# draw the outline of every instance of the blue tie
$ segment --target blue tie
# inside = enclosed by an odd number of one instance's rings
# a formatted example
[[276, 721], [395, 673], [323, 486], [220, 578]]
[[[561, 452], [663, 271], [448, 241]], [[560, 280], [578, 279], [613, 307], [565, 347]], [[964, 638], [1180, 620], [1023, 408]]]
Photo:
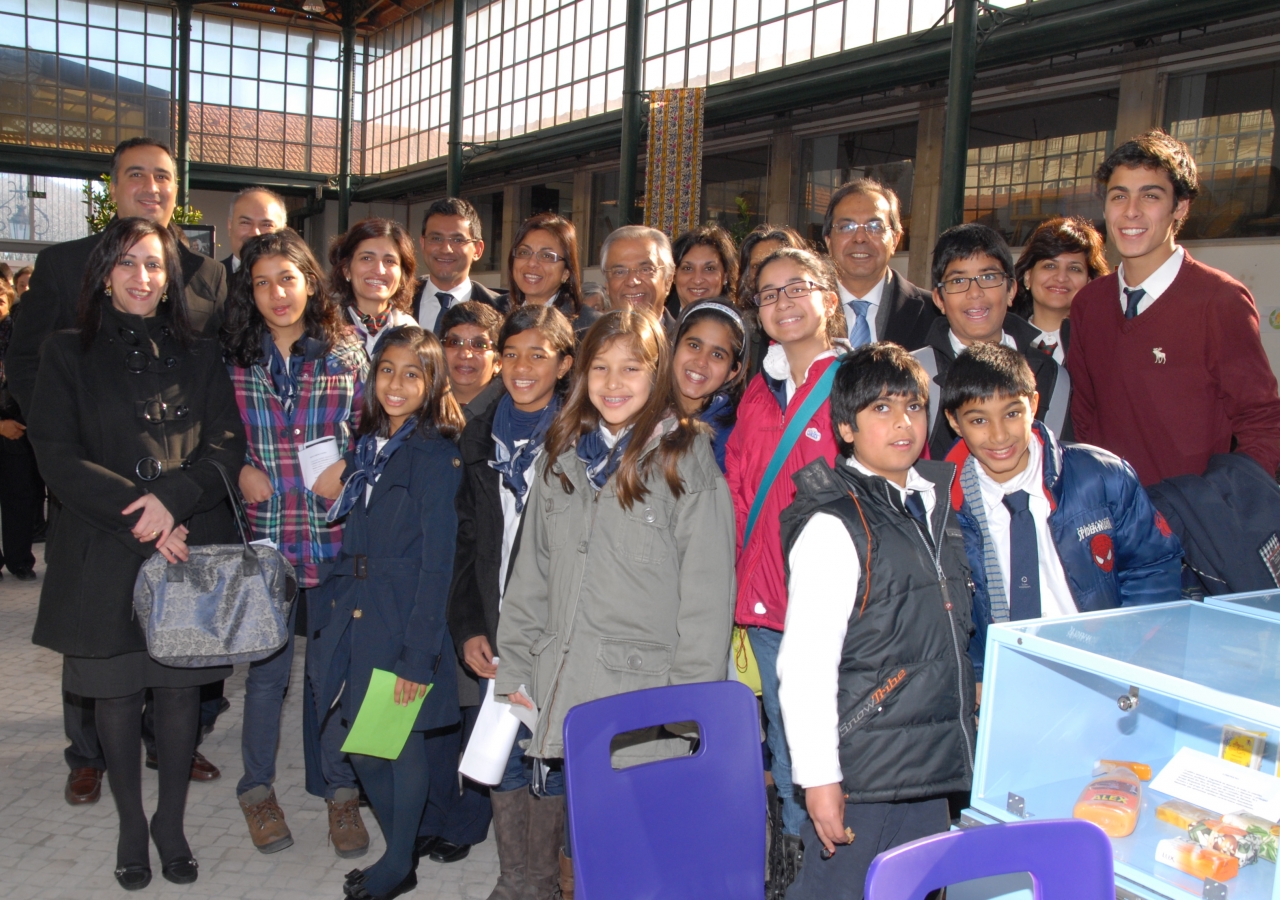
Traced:
[[904, 506], [907, 511], [920, 525], [927, 543], [932, 551], [933, 545], [932, 536], [926, 508], [922, 498], [918, 492], [909, 490], [904, 499]]
[[871, 342], [871, 333], [867, 314], [871, 305], [869, 301], [861, 300], [851, 300], [850, 305], [855, 309], [855, 319], [850, 332], [850, 344], [855, 349]]
[[1011, 621], [1039, 618], [1041, 614], [1041, 606], [1036, 525], [1028, 506], [1029, 496], [1026, 491], [1019, 490], [1006, 495], [1002, 501], [1010, 513], [1010, 555], [1008, 596]]
[[1126, 298], [1125, 319], [1133, 319], [1139, 312], [1138, 307], [1146, 293], [1144, 289], [1139, 288], [1131, 289], [1126, 287], [1122, 289]]
[[449, 308], [454, 298], [452, 294], [447, 292], [437, 292], [436, 295], [440, 305], [440, 309], [433, 327], [433, 331], [438, 337], [442, 336], [442, 327], [444, 315]]

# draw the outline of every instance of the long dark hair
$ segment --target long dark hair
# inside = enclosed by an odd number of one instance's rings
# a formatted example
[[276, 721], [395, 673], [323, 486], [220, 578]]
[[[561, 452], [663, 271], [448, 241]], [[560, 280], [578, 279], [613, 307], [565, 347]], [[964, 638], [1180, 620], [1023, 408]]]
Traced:
[[[728, 299], [731, 305], [736, 305], [739, 276], [739, 263], [736, 249], [731, 237], [724, 229], [714, 222], [703, 224], [681, 234], [673, 241], [672, 248], [674, 262], [677, 272], [685, 255], [696, 246], [705, 246], [711, 248], [719, 258], [724, 274], [724, 281], [719, 295]], [[667, 299], [678, 298], [678, 295], [673, 278], [672, 287]]]
[[574, 225], [562, 217], [548, 211], [530, 217], [521, 224], [512, 241], [512, 250], [508, 258], [508, 280], [510, 284], [510, 294], [513, 306], [523, 306], [525, 297], [514, 276], [515, 251], [532, 231], [543, 230], [554, 236], [564, 249], [568, 277], [559, 289], [561, 294], [569, 298], [575, 317], [581, 313], [582, 303], [578, 244]]
[[329, 291], [342, 308], [356, 306], [356, 300], [352, 286], [344, 270], [354, 257], [360, 244], [371, 239], [388, 238], [395, 244], [400, 258], [401, 276], [397, 291], [391, 300], [391, 307], [404, 312], [410, 312], [415, 287], [416, 255], [413, 243], [407, 231], [396, 221], [383, 218], [369, 218], [358, 222], [345, 233], [334, 238], [330, 245], [328, 256], [331, 268], [329, 280]]
[[[588, 370], [595, 358], [616, 341], [628, 341], [650, 372], [653, 387], [649, 398], [631, 423], [633, 436], [622, 455], [617, 471], [617, 496], [623, 507], [629, 509], [648, 494], [644, 481], [656, 460], [660, 463], [669, 489], [677, 499], [683, 492], [683, 483], [678, 471], [679, 459], [690, 450], [697, 435], [706, 432], [706, 426], [681, 412], [672, 395], [669, 378], [663, 377], [670, 366], [670, 349], [661, 325], [649, 312], [634, 310], [611, 310], [591, 325], [584, 336], [574, 367], [574, 382], [564, 406], [549, 430], [546, 445], [547, 458], [543, 473], [544, 479], [549, 479], [553, 462], [585, 435], [599, 427], [601, 415], [591, 402], [588, 387]], [[665, 434], [654, 452], [645, 454], [646, 445], [666, 417], [671, 415], [678, 419], [677, 427]], [[560, 473], [559, 480], [565, 493], [572, 493], [574, 487], [566, 475]]]
[[103, 305], [111, 303], [105, 289], [113, 270], [125, 253], [144, 237], [154, 234], [160, 241], [165, 261], [166, 283], [161, 303], [168, 306], [168, 327], [180, 344], [186, 346], [193, 336], [186, 305], [183, 277], [177, 242], [168, 229], [142, 217], [115, 218], [108, 226], [87, 261], [77, 309], [77, 322], [81, 335], [81, 346], [85, 352], [91, 347], [100, 329]]
[[[826, 293], [838, 295], [838, 283], [835, 269], [828, 257], [821, 256], [806, 249], [785, 247], [775, 251], [763, 260], [757, 273], [757, 278], [772, 263], [785, 260], [791, 262], [807, 274], [810, 279]], [[847, 339], [848, 329], [842, 305], [837, 299], [833, 310], [827, 314], [826, 334], [829, 344], [833, 346], [837, 340]], [[753, 298], [749, 308], [759, 324], [758, 307]], [[763, 325], [759, 325], [761, 331], [764, 331]]]
[[255, 304], [252, 271], [257, 262], [270, 257], [280, 257], [294, 264], [305, 278], [310, 294], [304, 312], [304, 336], [322, 342], [326, 354], [337, 344], [345, 330], [340, 311], [325, 288], [324, 277], [318, 262], [303, 239], [292, 229], [286, 228], [278, 232], [259, 235], [248, 239], [241, 249], [241, 267], [231, 280], [220, 338], [227, 357], [238, 367], [249, 368], [261, 358], [263, 336], [269, 327]]
[[[572, 327], [567, 318], [553, 306], [531, 305], [516, 307], [509, 313], [502, 326], [497, 342], [497, 352], [500, 360], [508, 339], [529, 330], [536, 330], [545, 337], [548, 343], [561, 359], [565, 356], [575, 356], [575, 341]], [[564, 377], [557, 381], [556, 392], [562, 394], [567, 392], [573, 373], [571, 367]]]
[[1036, 228], [1013, 269], [1018, 289], [1012, 309], [1017, 315], [1029, 319], [1035, 310], [1031, 292], [1024, 282], [1025, 275], [1039, 262], [1067, 253], [1079, 253], [1085, 257], [1089, 280], [1110, 273], [1110, 267], [1106, 260], [1103, 238], [1090, 222], [1078, 216], [1066, 217], [1059, 216], [1048, 219]]
[[405, 347], [416, 355], [426, 376], [428, 391], [418, 415], [417, 432], [427, 434], [433, 429], [446, 438], [456, 439], [466, 424], [462, 411], [451, 391], [448, 378], [448, 370], [441, 343], [433, 333], [414, 325], [404, 325], [389, 330], [379, 340], [370, 367], [363, 393], [362, 410], [358, 435], [374, 434], [381, 437], [391, 437], [389, 418], [376, 396], [377, 371], [387, 350], [392, 347]]

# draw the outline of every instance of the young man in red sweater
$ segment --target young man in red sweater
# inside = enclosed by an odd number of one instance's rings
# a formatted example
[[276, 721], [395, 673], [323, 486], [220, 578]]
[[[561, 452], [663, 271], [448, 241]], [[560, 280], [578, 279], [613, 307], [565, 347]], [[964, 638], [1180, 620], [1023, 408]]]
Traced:
[[1145, 487], [1173, 476], [1203, 473], [1212, 455], [1236, 451], [1248, 455], [1273, 476], [1280, 464], [1280, 401], [1276, 380], [1260, 341], [1258, 312], [1249, 290], [1229, 275], [1193, 260], [1175, 238], [1198, 192], [1196, 165], [1186, 145], [1157, 129], [1117, 147], [1098, 170], [1108, 234], [1123, 260], [1114, 274], [1098, 278], [1080, 290], [1071, 309], [1072, 339], [1066, 362], [1074, 387], [1072, 411], [1076, 440], [1102, 447], [1129, 461]]

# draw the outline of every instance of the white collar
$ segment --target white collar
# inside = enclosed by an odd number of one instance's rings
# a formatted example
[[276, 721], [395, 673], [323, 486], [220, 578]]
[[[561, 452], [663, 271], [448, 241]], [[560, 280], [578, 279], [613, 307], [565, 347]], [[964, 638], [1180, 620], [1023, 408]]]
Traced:
[[469, 278], [465, 279], [452, 289], [447, 290], [440, 288], [434, 284], [429, 275], [426, 279], [424, 294], [428, 293], [434, 300], [437, 293], [446, 293], [450, 294], [459, 302], [465, 302], [469, 300], [472, 292], [472, 283]]
[[237, 273], [241, 267], [241, 261], [239, 257], [233, 254], [231, 257], [231, 268], [233, 273]]
[[[953, 330], [949, 330], [948, 335], [953, 352], [957, 356], [968, 348], [961, 343]], [[1008, 333], [1002, 331], [1000, 343], [1004, 346], [1017, 351], [1018, 349], [1016, 342]]]
[[598, 427], [598, 429], [607, 447], [614, 448], [619, 440], [630, 431], [630, 427], [624, 428], [622, 432], [615, 434], [608, 429], [602, 419]]
[[[1144, 291], [1146, 295], [1153, 302], [1165, 292], [1177, 277], [1185, 257], [1185, 249], [1179, 245], [1175, 247], [1174, 253], [1140, 284], [1135, 287]], [[1123, 289], [1127, 286], [1124, 277], [1124, 265], [1122, 261], [1117, 272], [1122, 299], [1124, 299]], [[1129, 291], [1136, 290], [1130, 286]]]
[[[923, 477], [913, 466], [907, 473], [906, 484], [904, 488], [886, 478], [885, 481], [898, 491], [904, 500], [909, 493], [915, 493], [930, 494], [936, 490], [936, 485]], [[855, 457], [849, 457], [846, 462], [847, 466], [865, 475], [873, 477], [884, 477], [870, 470]]]
[[1004, 483], [994, 481], [975, 457], [974, 462], [985, 505], [989, 511], [1002, 504], [1004, 497], [1019, 490], [1025, 491], [1031, 498], [1045, 498], [1043, 479], [1043, 448], [1039, 437], [1033, 432], [1029, 446], [1029, 456], [1026, 467], [1015, 477]]
[[887, 271], [884, 278], [880, 279], [868, 292], [865, 296], [857, 297], [842, 284], [838, 282], [838, 292], [842, 304], [848, 306], [855, 300], [867, 301], [872, 307], [878, 307], [888, 283], [891, 274]]
[[[770, 345], [762, 365], [765, 372], [773, 379], [785, 382], [793, 387], [799, 387], [793, 383], [790, 366], [786, 356], [785, 350], [781, 344], [775, 342]], [[848, 347], [839, 345], [820, 353], [811, 362], [806, 372], [806, 380], [814, 364], [824, 359], [840, 355]]]

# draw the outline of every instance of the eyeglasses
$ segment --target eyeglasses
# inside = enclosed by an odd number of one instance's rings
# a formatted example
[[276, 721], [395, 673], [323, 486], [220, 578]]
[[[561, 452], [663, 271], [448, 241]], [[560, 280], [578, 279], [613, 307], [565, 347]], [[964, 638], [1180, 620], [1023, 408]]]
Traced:
[[849, 221], [837, 223], [832, 226], [832, 231], [853, 237], [859, 229], [864, 229], [868, 237], [875, 238], [880, 237], [890, 229], [879, 219], [874, 219], [866, 223], [861, 223]]
[[619, 266], [611, 267], [604, 271], [610, 280], [622, 280], [637, 276], [647, 280], [656, 277], [665, 267], [648, 263], [644, 263], [634, 268]]
[[474, 239], [467, 238], [459, 234], [449, 235], [445, 235], [437, 233], [427, 234], [424, 239], [427, 245], [434, 247], [441, 247], [446, 245], [461, 246], [478, 242]]
[[938, 283], [937, 287], [941, 289], [948, 294], [961, 294], [969, 291], [971, 282], [983, 290], [991, 289], [1006, 284], [1011, 278], [1002, 272], [986, 272], [974, 277], [955, 277]]
[[752, 298], [758, 307], [764, 307], [776, 303], [783, 294], [792, 299], [797, 299], [812, 293], [813, 291], [821, 289], [819, 285], [809, 280], [799, 280], [785, 285], [778, 289], [762, 291]]
[[527, 260], [536, 257], [539, 261], [549, 265], [553, 265], [564, 260], [565, 256], [561, 255], [549, 250], [544, 249], [535, 252], [533, 249], [526, 246], [520, 246], [513, 251], [512, 255], [514, 259]]
[[493, 349], [494, 345], [489, 339], [481, 337], [468, 338], [446, 337], [442, 342], [445, 348], [460, 350], [465, 347], [470, 349], [475, 352], [480, 353], [486, 352]]

